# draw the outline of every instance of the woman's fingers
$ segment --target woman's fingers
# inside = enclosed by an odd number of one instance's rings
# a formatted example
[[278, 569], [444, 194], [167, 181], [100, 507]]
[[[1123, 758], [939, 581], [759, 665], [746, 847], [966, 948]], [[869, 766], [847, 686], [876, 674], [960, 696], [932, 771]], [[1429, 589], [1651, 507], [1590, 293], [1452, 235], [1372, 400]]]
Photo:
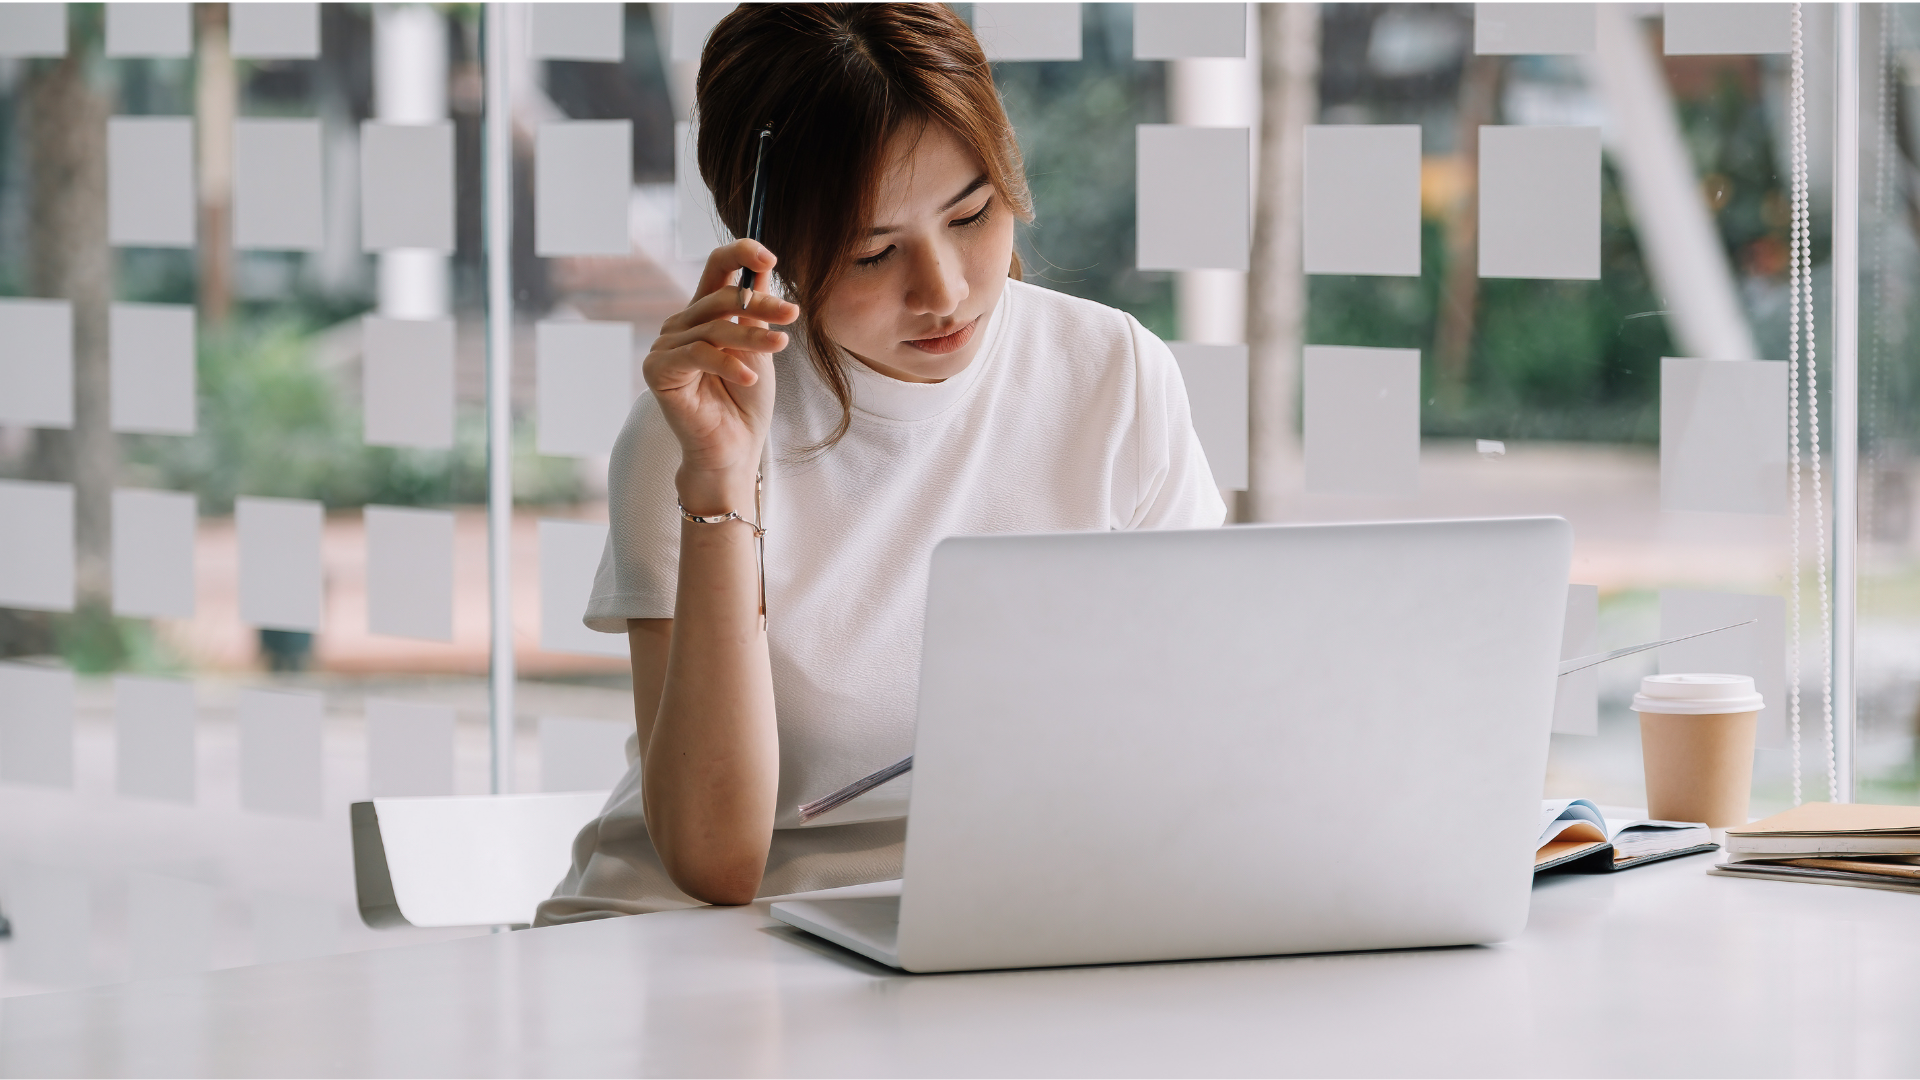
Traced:
[[755, 325], [716, 320], [673, 333], [663, 333], [655, 344], [654, 349], [674, 349], [696, 340], [705, 341], [718, 347], [750, 352], [773, 353], [785, 348], [789, 339], [787, 334]]
[[695, 296], [704, 297], [730, 283], [734, 272], [744, 267], [763, 273], [772, 269], [777, 260], [765, 246], [751, 239], [740, 239], [714, 249], [707, 259]]
[[790, 325], [798, 320], [800, 313], [797, 305], [756, 289], [747, 308], [743, 310], [739, 305], [740, 289], [732, 285], [724, 285], [696, 299], [690, 306], [665, 320], [662, 325], [662, 334], [679, 332], [718, 320], [733, 320], [764, 325]]
[[756, 289], [747, 308], [743, 309], [739, 305], [740, 289], [729, 285], [701, 297], [677, 316], [684, 321], [679, 329], [719, 319], [736, 318], [776, 325], [787, 325], [796, 321], [800, 314], [797, 305]]
[[701, 375], [710, 374], [737, 385], [750, 386], [758, 381], [758, 373], [741, 358], [703, 340], [695, 340], [677, 347], [657, 350], [649, 354], [644, 366], [647, 383], [656, 391], [680, 389], [698, 380]]

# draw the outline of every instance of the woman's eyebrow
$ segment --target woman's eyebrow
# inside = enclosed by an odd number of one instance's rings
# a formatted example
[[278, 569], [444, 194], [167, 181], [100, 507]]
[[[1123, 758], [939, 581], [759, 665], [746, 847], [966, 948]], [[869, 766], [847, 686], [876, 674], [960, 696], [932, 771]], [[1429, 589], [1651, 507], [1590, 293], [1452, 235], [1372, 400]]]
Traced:
[[[939, 208], [940, 214], [950, 210], [990, 182], [989, 177], [982, 174], [969, 183], [963, 190]], [[877, 226], [869, 230], [869, 237], [881, 236], [898, 230], [899, 226], [889, 225], [887, 226]]]
[[988, 184], [989, 178], [984, 174], [977, 177], [971, 182], [958, 194], [951, 199], [940, 208], [942, 213], [952, 209], [982, 187]]

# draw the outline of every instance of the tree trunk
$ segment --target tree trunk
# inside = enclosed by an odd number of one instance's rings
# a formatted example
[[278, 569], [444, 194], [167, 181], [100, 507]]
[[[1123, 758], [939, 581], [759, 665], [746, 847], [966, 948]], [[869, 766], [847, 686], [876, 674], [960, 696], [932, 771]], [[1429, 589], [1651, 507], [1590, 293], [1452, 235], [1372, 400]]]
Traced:
[[1306, 316], [1306, 291], [1302, 260], [1302, 200], [1304, 127], [1317, 119], [1320, 34], [1319, 5], [1310, 3], [1258, 4], [1261, 66], [1260, 182], [1256, 198], [1254, 240], [1248, 284], [1248, 338], [1250, 349], [1249, 490], [1239, 518], [1251, 521], [1276, 520], [1288, 491], [1295, 489], [1300, 452], [1296, 430], [1297, 392]]
[[1435, 346], [1436, 394], [1442, 403], [1456, 408], [1464, 402], [1477, 317], [1479, 271], [1477, 262], [1478, 194], [1477, 184], [1478, 140], [1480, 126], [1495, 123], [1498, 92], [1504, 65], [1502, 56], [1469, 56], [1458, 90], [1456, 153], [1466, 182], [1459, 187], [1458, 204], [1450, 209], [1445, 235], [1446, 257]]
[[110, 599], [111, 494], [118, 466], [118, 445], [109, 418], [108, 322], [114, 272], [107, 234], [106, 138], [109, 104], [105, 95], [87, 80], [85, 47], [79, 41], [65, 59], [38, 68], [25, 94], [25, 115], [30, 156], [32, 212], [32, 286], [40, 296], [71, 301], [74, 315], [74, 425], [70, 431], [36, 431], [34, 472], [42, 479], [72, 482], [76, 501], [76, 585], [80, 606], [104, 607]]
[[198, 144], [199, 235], [198, 240], [200, 319], [205, 327], [222, 326], [230, 317], [232, 288], [231, 202], [232, 130], [237, 110], [237, 86], [229, 45], [226, 4], [203, 3], [196, 6], [199, 29], [196, 77], [195, 125]]

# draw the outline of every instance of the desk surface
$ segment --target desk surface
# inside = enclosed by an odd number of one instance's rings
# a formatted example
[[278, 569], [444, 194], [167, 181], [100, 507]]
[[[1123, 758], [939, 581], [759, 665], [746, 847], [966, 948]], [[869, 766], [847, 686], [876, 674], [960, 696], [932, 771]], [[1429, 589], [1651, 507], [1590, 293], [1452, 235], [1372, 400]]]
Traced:
[[1518, 941], [1494, 947], [930, 976], [902, 976], [772, 923], [763, 906], [665, 913], [0, 1001], [0, 1075], [599, 1075], [603, 1074], [1072, 1075], [1916, 1075], [1920, 1063], [1920, 896], [1838, 887], [1711, 878], [1708, 855], [1613, 874], [1554, 876], [1536, 884], [1530, 926]]

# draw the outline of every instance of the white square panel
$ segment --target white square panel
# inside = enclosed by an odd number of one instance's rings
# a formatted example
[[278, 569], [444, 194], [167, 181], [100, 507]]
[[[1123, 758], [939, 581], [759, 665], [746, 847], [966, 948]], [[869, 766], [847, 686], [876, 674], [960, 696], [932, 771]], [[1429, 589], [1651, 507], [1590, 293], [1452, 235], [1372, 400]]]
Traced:
[[[1597, 735], [1598, 691], [1599, 666], [1559, 676], [1557, 684], [1552, 731], [1560, 734]], [[1598, 590], [1595, 585], [1569, 584], [1560, 658], [1566, 660], [1598, 653]]]
[[713, 249], [728, 242], [730, 237], [721, 223], [710, 190], [700, 175], [697, 159], [697, 123], [675, 122], [675, 232], [676, 258], [686, 261], [704, 263]]
[[110, 3], [105, 5], [105, 33], [104, 54], [109, 57], [186, 57], [192, 53], [191, 6], [186, 3], [162, 2]]
[[320, 628], [322, 601], [321, 535], [323, 519], [322, 506], [318, 501], [260, 498], [235, 499], [239, 571], [239, 604], [241, 620], [256, 626], [283, 630], [316, 631]]
[[112, 504], [112, 585], [114, 613], [122, 616], [186, 619], [195, 614], [197, 502], [192, 493], [116, 488]]
[[73, 787], [74, 745], [73, 720], [75, 689], [74, 673], [67, 669], [0, 661], [0, 782], [62, 788]]
[[1246, 490], [1248, 481], [1248, 426], [1249, 420], [1248, 347], [1243, 344], [1208, 344], [1184, 342], [1169, 342], [1185, 384], [1192, 422], [1217, 485], [1227, 490]]
[[1082, 30], [1081, 5], [1076, 3], [1025, 3], [996, 2], [972, 4], [972, 27], [988, 61], [1076, 61], [1082, 58], [1081, 34]]
[[631, 157], [632, 124], [627, 120], [553, 121], [539, 125], [536, 146], [535, 179], [535, 253], [542, 256], [585, 255], [627, 255], [631, 249], [628, 216], [632, 174]]
[[73, 379], [74, 333], [72, 307], [69, 301], [13, 298], [0, 298], [0, 423], [65, 429], [72, 426], [74, 401]]
[[1162, 60], [1192, 58], [1245, 58], [1247, 54], [1247, 5], [1242, 3], [1210, 3], [1138, 3], [1134, 5], [1133, 31], [1134, 57], [1141, 60]]
[[197, 242], [193, 119], [182, 117], [111, 117], [108, 122], [108, 241], [119, 246], [192, 247]]
[[636, 730], [631, 723], [593, 719], [547, 716], [538, 720], [543, 792], [610, 791], [627, 772], [626, 742]]
[[192, 805], [196, 795], [196, 704], [193, 684], [185, 680], [119, 676], [114, 679], [116, 732], [116, 791], [122, 796], [160, 800]]
[[435, 449], [452, 448], [454, 435], [454, 325], [451, 319], [405, 320], [368, 316], [363, 319], [363, 440], [369, 444]]
[[319, 817], [322, 809], [322, 698], [319, 694], [242, 690], [236, 699], [239, 731], [241, 805], [244, 810], [292, 816]]
[[1209, 269], [1248, 269], [1250, 234], [1249, 132], [1247, 128], [1141, 125], [1137, 127], [1137, 268], [1164, 270]]
[[453, 795], [454, 789], [455, 712], [451, 707], [367, 699], [366, 708], [370, 789], [372, 797]]
[[75, 599], [75, 515], [72, 485], [27, 481], [0, 480], [0, 606], [53, 611], [72, 611]]
[[1780, 515], [1788, 512], [1788, 373], [1786, 362], [1662, 358], [1660, 415], [1661, 509]]
[[541, 622], [540, 645], [544, 650], [625, 658], [628, 654], [628, 642], [625, 634], [604, 634], [588, 629], [582, 621], [609, 528], [605, 524], [575, 521], [543, 520], [538, 523]]
[[617, 3], [538, 3], [529, 6], [530, 24], [529, 54], [535, 58], [611, 62], [621, 62], [624, 57], [624, 5]]
[[305, 119], [238, 119], [234, 125], [233, 225], [235, 246], [242, 249], [319, 251], [324, 247], [322, 147], [321, 121]]
[[316, 59], [320, 52], [320, 12], [318, 3], [302, 2], [234, 3], [229, 6], [231, 55], [237, 59]]
[[1755, 54], [1791, 52], [1792, 5], [1787, 3], [1669, 3], [1664, 5], [1664, 52], [1669, 55]]
[[1304, 351], [1303, 390], [1303, 437], [1307, 491], [1319, 493], [1400, 496], [1418, 493], [1420, 358], [1419, 350], [1321, 346], [1308, 346]]
[[251, 912], [255, 953], [253, 962], [261, 964], [331, 955], [339, 951], [341, 932], [341, 914], [334, 901], [325, 897], [259, 892], [252, 897]]
[[[1662, 590], [1660, 594], [1660, 639], [1712, 630], [1757, 618], [1756, 623], [1669, 645], [1657, 651], [1660, 673], [1725, 673], [1751, 676], [1765, 703], [1758, 720], [1758, 746], [1780, 750], [1789, 746], [1790, 709], [1787, 692], [1785, 597], [1690, 590]], [[1803, 687], [1803, 733], [1808, 723], [1821, 724], [1821, 689], [1816, 680]], [[1817, 662], [1817, 655], [1808, 653], [1808, 660]]]
[[0, 3], [0, 56], [23, 57], [64, 57], [68, 50], [67, 4], [63, 3], [10, 3]]
[[1601, 153], [1598, 127], [1543, 127], [1483, 126], [1480, 130], [1479, 209], [1479, 272], [1482, 277], [1557, 279], [1598, 279], [1600, 275], [1600, 221]]
[[452, 641], [454, 516], [452, 512], [409, 508], [369, 506], [365, 509], [367, 553], [367, 596], [368, 628], [370, 633], [444, 641]]
[[216, 890], [205, 883], [136, 870], [131, 876], [127, 912], [130, 973], [135, 980], [200, 973], [210, 969]]
[[114, 431], [186, 435], [194, 434], [197, 426], [196, 315], [194, 307], [182, 305], [115, 303], [110, 311], [110, 418]]
[[1597, 24], [1597, 5], [1590, 3], [1475, 3], [1474, 52], [1484, 55], [1550, 55], [1589, 54], [1595, 51]]
[[78, 870], [28, 863], [17, 863], [8, 868], [6, 912], [14, 931], [8, 944], [7, 973], [9, 980], [55, 986], [68, 986], [90, 981], [92, 975], [92, 890], [86, 874]]
[[1421, 272], [1420, 182], [1421, 178], [1421, 128], [1416, 125], [1307, 126], [1305, 130], [1303, 190], [1303, 258], [1306, 273], [1419, 276]]
[[631, 324], [623, 322], [543, 321], [537, 325], [536, 348], [537, 450], [543, 454], [566, 456], [596, 456], [609, 454], [634, 400]]
[[665, 5], [655, 5], [653, 11], [660, 12], [664, 9], [668, 12], [669, 25], [670, 58], [672, 63], [698, 63], [711, 32], [718, 22], [739, 5], [733, 3], [673, 3]]
[[455, 245], [454, 199], [455, 185], [454, 135], [452, 122], [421, 124], [391, 124], [366, 121], [361, 128], [361, 242], [364, 250], [417, 249], [452, 252]]

